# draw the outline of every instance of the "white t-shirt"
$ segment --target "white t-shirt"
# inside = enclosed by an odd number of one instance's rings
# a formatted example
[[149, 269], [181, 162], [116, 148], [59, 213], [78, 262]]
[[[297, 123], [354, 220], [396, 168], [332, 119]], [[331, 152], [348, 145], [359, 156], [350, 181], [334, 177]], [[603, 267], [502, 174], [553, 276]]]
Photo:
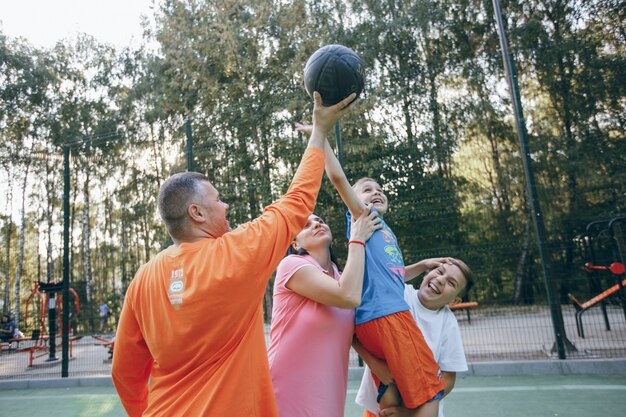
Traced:
[[[410, 308], [411, 313], [415, 320], [433, 354], [434, 358], [442, 371], [453, 372], [463, 372], [468, 370], [467, 364], [457, 321], [453, 313], [447, 306], [435, 311], [425, 308], [418, 299], [418, 291], [411, 286], [405, 285], [404, 297]], [[378, 391], [373, 379], [369, 368], [365, 366], [363, 377], [355, 402], [377, 415], [378, 405], [376, 399]], [[439, 404], [439, 417], [443, 417], [443, 400]]]

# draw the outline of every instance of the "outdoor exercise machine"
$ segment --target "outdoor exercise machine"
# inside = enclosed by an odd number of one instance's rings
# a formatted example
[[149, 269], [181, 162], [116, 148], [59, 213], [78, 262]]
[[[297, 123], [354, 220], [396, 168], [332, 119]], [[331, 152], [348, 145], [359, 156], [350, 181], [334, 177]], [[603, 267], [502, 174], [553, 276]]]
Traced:
[[[568, 296], [577, 310], [575, 315], [578, 333], [580, 337], [584, 338], [584, 331], [582, 323], [582, 314], [590, 308], [601, 302], [604, 303], [605, 299], [614, 294], [621, 292], [626, 285], [626, 279], [622, 279], [616, 284], [585, 302], [581, 303], [575, 296], [570, 293]], [[624, 265], [616, 262], [611, 264], [609, 267], [603, 266], [596, 266], [590, 263], [585, 264], [585, 269], [607, 270], [618, 277], [624, 274]], [[611, 330], [606, 311], [604, 309], [604, 315], [607, 332]], [[625, 318], [626, 316], [626, 306], [624, 306], [624, 300], [622, 296], [622, 304], [625, 310]]]
[[[613, 218], [594, 221], [588, 224], [585, 232], [578, 236], [575, 240], [581, 247], [584, 257], [592, 260], [585, 263], [583, 269], [589, 274], [591, 294], [597, 294], [585, 302], [580, 302], [571, 292], [568, 296], [576, 310], [575, 314], [577, 329], [579, 336], [585, 338], [582, 322], [582, 314], [595, 305], [601, 305], [605, 326], [607, 331], [611, 330], [606, 307], [610, 296], [617, 295], [620, 300], [626, 319], [626, 294], [624, 290], [626, 279], [622, 279], [625, 272], [623, 259], [626, 255], [626, 246], [624, 242], [626, 235], [626, 229], [620, 227], [626, 220], [626, 216], [618, 216]], [[605, 290], [602, 289], [602, 278], [601, 273], [609, 272], [612, 279], [616, 283]], [[596, 249], [609, 253], [602, 260], [598, 261]], [[599, 265], [609, 260], [614, 260], [622, 258], [622, 262], [615, 261], [608, 265]]]
[[109, 354], [109, 358], [107, 359], [111, 360], [113, 356], [115, 340], [115, 337], [111, 338], [113, 339], [108, 339], [93, 335], [92, 334], [92, 338], [96, 340], [96, 345], [102, 346], [107, 349]]
[[[48, 356], [45, 362], [50, 362], [57, 361], [56, 352], [56, 348], [62, 345], [56, 342], [57, 328], [57, 320], [61, 323], [62, 311], [62, 285], [58, 283], [33, 282], [33, 289], [26, 300], [25, 315], [23, 320], [28, 321], [29, 309], [32, 300], [38, 308], [38, 313], [36, 317], [36, 327], [30, 340], [34, 341], [33, 345], [17, 350], [29, 352], [29, 367], [32, 367], [34, 360], [41, 357]], [[80, 315], [80, 303], [78, 295], [73, 288], [69, 288], [70, 292], [73, 296], [76, 316]], [[72, 357], [73, 342], [80, 340], [83, 336], [74, 336], [69, 338], [69, 356]], [[62, 330], [62, 324], [58, 324], [59, 330]], [[71, 322], [68, 330], [71, 332]]]

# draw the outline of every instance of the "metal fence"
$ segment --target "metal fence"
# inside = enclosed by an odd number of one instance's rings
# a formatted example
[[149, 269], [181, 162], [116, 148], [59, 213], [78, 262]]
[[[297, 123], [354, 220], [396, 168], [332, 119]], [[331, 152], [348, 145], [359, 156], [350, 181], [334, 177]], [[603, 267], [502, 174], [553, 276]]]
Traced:
[[[559, 359], [554, 348], [555, 338], [549, 308], [545, 305], [523, 306], [493, 306], [481, 304], [469, 311], [464, 310], [455, 312], [459, 325], [468, 362]], [[603, 311], [599, 306], [588, 310], [583, 316], [584, 328], [584, 339], [576, 332], [575, 307], [563, 305], [563, 315], [567, 339], [571, 344], [567, 352], [568, 359], [588, 359], [626, 357], [626, 319], [622, 306], [609, 302], [606, 307], [610, 330], [606, 326]], [[56, 353], [56, 360], [50, 361], [49, 343], [39, 344], [35, 341], [23, 341], [18, 344], [14, 342], [11, 348], [4, 347], [0, 353], [0, 380], [5, 379], [57, 378], [61, 376], [60, 349]], [[69, 376], [109, 375], [111, 370], [111, 354], [108, 343], [113, 337], [113, 333], [100, 333], [96, 335], [74, 335], [69, 363]], [[351, 350], [350, 366], [360, 366], [357, 354]], [[266, 326], [266, 336], [270, 327]]]
[[[556, 261], [553, 268], [558, 271], [559, 305], [564, 326], [563, 337], [567, 359], [607, 358], [626, 357], [626, 297], [624, 263], [626, 252], [626, 215], [591, 221], [574, 240], [574, 269], [567, 274], [559, 270], [560, 264]], [[514, 305], [503, 300], [490, 298], [484, 290], [479, 298], [470, 291], [469, 300], [479, 302], [475, 307], [454, 311], [459, 323], [467, 357], [469, 362], [490, 361], [538, 360], [557, 358], [555, 328], [547, 298], [538, 291], [529, 305]], [[52, 289], [34, 285], [29, 297], [24, 302], [29, 315], [25, 318], [24, 336], [21, 340], [2, 344], [0, 352], [0, 379], [60, 377], [62, 368], [61, 317], [56, 313], [50, 315]], [[76, 290], [68, 301], [70, 330], [67, 356], [69, 376], [110, 374], [111, 358], [110, 343], [113, 339], [121, 303], [113, 299], [109, 308], [110, 313], [104, 320], [99, 317], [99, 305], [81, 300], [84, 290], [77, 281], [73, 286]], [[473, 259], [491, 249], [477, 245], [464, 249], [464, 258]], [[469, 262], [477, 276], [485, 275], [488, 271], [478, 263]], [[551, 251], [556, 254], [565, 250], [562, 245], [551, 244]], [[351, 366], [360, 366], [356, 354], [351, 351]], [[543, 285], [541, 277], [536, 277], [534, 285], [539, 288]], [[54, 317], [55, 334], [50, 331], [50, 317]], [[62, 304], [57, 292], [56, 304]], [[510, 253], [517, 253], [519, 248], [512, 248]], [[270, 328], [266, 324], [266, 335]]]

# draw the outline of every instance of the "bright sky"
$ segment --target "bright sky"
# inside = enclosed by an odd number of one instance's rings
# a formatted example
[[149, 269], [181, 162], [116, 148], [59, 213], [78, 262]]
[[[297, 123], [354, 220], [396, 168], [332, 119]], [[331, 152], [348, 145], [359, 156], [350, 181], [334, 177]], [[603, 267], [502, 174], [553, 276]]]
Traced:
[[142, 35], [141, 23], [141, 15], [152, 16], [153, 12], [151, 8], [155, 0], [0, 0], [0, 28], [5, 35], [12, 37], [25, 37], [33, 46], [44, 47], [52, 47], [58, 41], [64, 38], [73, 37], [78, 33], [86, 33], [91, 35], [101, 42], [111, 44], [119, 49], [126, 46], [139, 43]]
[[[73, 38], [79, 33], [87, 33], [101, 42], [113, 45], [118, 49], [134, 44], [138, 45], [142, 39], [141, 16], [145, 15], [152, 19], [154, 3], [159, 4], [161, 0], [0, 0], [0, 32], [10, 37], [24, 37], [31, 44], [37, 47], [53, 47], [60, 39]], [[20, 200], [19, 181], [14, 181], [13, 194], [13, 204], [9, 209], [15, 222], [19, 223]], [[0, 196], [6, 196], [6, 173], [2, 172], [0, 176]], [[1, 201], [0, 212], [6, 212], [5, 202]]]

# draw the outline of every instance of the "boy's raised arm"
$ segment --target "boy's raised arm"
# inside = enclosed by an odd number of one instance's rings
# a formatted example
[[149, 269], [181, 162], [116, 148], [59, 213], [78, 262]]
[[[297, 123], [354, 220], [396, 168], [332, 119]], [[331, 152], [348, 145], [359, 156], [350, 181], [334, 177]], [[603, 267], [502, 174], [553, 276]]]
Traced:
[[[324, 148], [326, 160], [325, 169], [327, 175], [338, 192], [351, 213], [353, 218], [359, 217], [366, 208], [363, 202], [359, 198], [347, 179], [343, 170], [332, 148], [327, 140], [325, 140], [325, 148]], [[306, 133], [311, 134], [312, 126], [297, 123], [296, 126], [296, 130]]]
[[344, 172], [331, 147], [326, 139], [325, 148], [326, 161], [325, 166], [326, 173], [333, 185], [339, 193], [342, 199], [352, 214], [353, 218], [359, 217], [366, 208], [363, 202], [359, 198], [347, 179]]

